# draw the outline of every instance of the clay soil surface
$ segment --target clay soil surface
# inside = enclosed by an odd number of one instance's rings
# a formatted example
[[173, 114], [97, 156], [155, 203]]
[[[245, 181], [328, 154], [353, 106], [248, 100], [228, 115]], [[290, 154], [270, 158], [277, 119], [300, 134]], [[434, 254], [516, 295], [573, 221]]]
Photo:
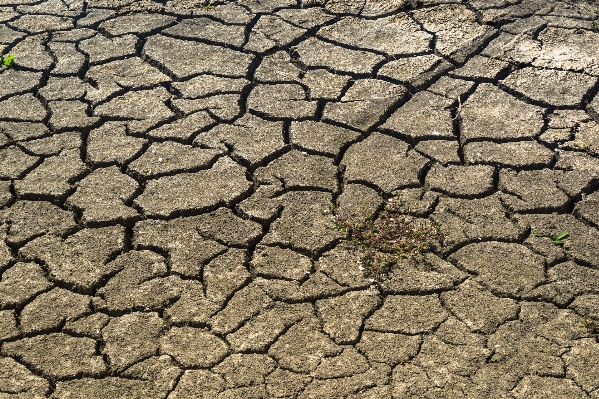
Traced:
[[[497, 0], [216, 0], [210, 4], [197, 0], [0, 0], [0, 51], [7, 66], [0, 66], [0, 399], [256, 399], [263, 398], [308, 399], [599, 399], [599, 4], [593, 1]], [[442, 238], [428, 253], [395, 262], [380, 281], [372, 281], [333, 218], [376, 217], [395, 194], [414, 219], [439, 224]]]

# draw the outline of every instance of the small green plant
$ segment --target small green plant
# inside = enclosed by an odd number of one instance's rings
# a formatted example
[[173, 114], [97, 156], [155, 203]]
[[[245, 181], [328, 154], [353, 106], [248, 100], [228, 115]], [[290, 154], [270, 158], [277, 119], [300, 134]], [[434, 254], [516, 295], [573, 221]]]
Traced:
[[567, 232], [561, 232], [557, 234], [553, 235], [552, 235], [548, 233], [542, 233], [536, 232], [535, 235], [537, 237], [546, 237], [550, 238], [555, 245], [563, 245], [564, 241], [563, 240], [569, 237], [569, 233]]
[[580, 326], [592, 331], [594, 331], [597, 327], [595, 321], [587, 316], [585, 316], [581, 319]]
[[582, 151], [581, 156], [591, 157], [597, 154], [598, 153], [593, 146], [589, 143], [585, 143], [584, 145], [577, 147], [580, 148]]
[[298, 309], [292, 305], [285, 304], [283, 303], [279, 303], [274, 306], [275, 309], [281, 310], [298, 311]]
[[371, 280], [374, 285], [380, 286], [386, 283], [387, 269], [394, 263], [408, 256], [422, 253], [428, 251], [432, 243], [440, 241], [442, 237], [438, 224], [433, 224], [413, 218], [408, 214], [401, 212], [401, 203], [399, 197], [391, 198], [377, 218], [366, 216], [359, 221], [340, 218], [337, 208], [333, 207], [332, 212], [338, 229], [348, 233], [347, 242], [360, 253], [359, 267]]
[[6, 56], [2, 55], [0, 55], [0, 63], [7, 68], [12, 68], [14, 65], [14, 55], [10, 54]]
[[403, 356], [400, 360], [400, 364], [402, 364], [402, 365], [410, 362], [413, 359], [408, 355]]

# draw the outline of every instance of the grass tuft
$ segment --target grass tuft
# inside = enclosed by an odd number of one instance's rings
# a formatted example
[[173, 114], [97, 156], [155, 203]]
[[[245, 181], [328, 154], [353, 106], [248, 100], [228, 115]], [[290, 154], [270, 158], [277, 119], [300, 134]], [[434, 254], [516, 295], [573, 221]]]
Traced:
[[14, 55], [10, 54], [6, 56], [2, 55], [0, 55], [0, 64], [4, 66], [8, 69], [12, 68], [14, 65]]
[[596, 322], [592, 319], [586, 316], [584, 316], [581, 320], [579, 326], [583, 327], [592, 332], [598, 331], [597, 330], [597, 326]]
[[405, 257], [419, 254], [429, 251], [432, 245], [440, 241], [442, 237], [438, 224], [431, 224], [429, 221], [412, 217], [409, 213], [402, 212], [402, 205], [398, 196], [388, 202], [377, 218], [366, 216], [360, 220], [342, 219], [334, 206], [332, 211], [335, 218], [337, 228], [347, 233], [347, 243], [360, 254], [360, 269], [364, 271], [367, 277], [371, 278], [374, 284], [380, 285], [385, 282], [390, 266]]

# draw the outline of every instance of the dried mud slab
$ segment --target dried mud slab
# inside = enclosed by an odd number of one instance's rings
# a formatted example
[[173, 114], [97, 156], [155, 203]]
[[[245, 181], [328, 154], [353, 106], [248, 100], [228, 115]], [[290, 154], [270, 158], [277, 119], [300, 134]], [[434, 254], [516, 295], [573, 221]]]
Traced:
[[199, 98], [205, 96], [230, 92], [231, 93], [239, 93], [250, 82], [242, 78], [226, 78], [209, 75], [201, 75], [184, 82], [179, 82], [172, 84], [176, 89], [181, 92], [184, 98]]
[[382, 66], [378, 74], [382, 76], [408, 83], [415, 87], [421, 86], [442, 73], [452, 68], [450, 63], [446, 61], [440, 56], [432, 54], [413, 56], [390, 61]]
[[515, 212], [523, 213], [545, 211], [563, 211], [569, 206], [570, 201], [567, 195], [557, 187], [557, 182], [560, 177], [560, 172], [547, 170], [535, 171], [522, 171], [518, 173], [508, 169], [501, 169], [498, 188], [507, 194], [501, 199], [509, 208]]
[[408, 145], [404, 142], [383, 134], [374, 133], [365, 140], [354, 145], [347, 150], [341, 164], [346, 165], [345, 178], [348, 182], [367, 182], [378, 187], [384, 191], [389, 192], [401, 188], [420, 185], [418, 177], [427, 162], [426, 158], [416, 153], [408, 151]]
[[373, 314], [364, 325], [365, 329], [388, 333], [392, 332], [408, 334], [415, 334], [429, 331], [444, 321], [448, 315], [442, 306], [437, 295], [419, 296], [404, 295], [400, 296], [391, 295], [386, 297], [382, 307]]
[[433, 167], [428, 173], [426, 179], [425, 187], [433, 190], [442, 192], [451, 197], [473, 198], [490, 194], [494, 192], [494, 181], [493, 183], [494, 168], [490, 166], [475, 165], [464, 167], [457, 166], [439, 167]]
[[218, 73], [233, 77], [244, 77], [248, 67], [253, 58], [252, 56], [218, 46], [213, 46], [202, 43], [177, 39], [160, 35], [154, 35], [147, 40], [143, 50], [146, 55], [163, 65], [172, 73], [179, 78], [201, 73]]
[[133, 172], [146, 177], [157, 177], [164, 175], [180, 172], [186, 172], [203, 168], [207, 168], [221, 153], [222, 151], [197, 148], [173, 142], [165, 142], [163, 143], [154, 143], [146, 150], [142, 156], [138, 158], [129, 165], [128, 169]]
[[303, 189], [318, 188], [324, 190], [333, 192], [337, 191], [337, 169], [330, 158], [316, 155], [310, 155], [297, 151], [291, 151], [278, 158], [267, 165], [256, 170], [255, 175], [257, 180], [264, 183], [281, 181], [286, 189]]
[[105, 100], [110, 96], [122, 90], [122, 88], [127, 88], [131, 89], [152, 86], [169, 80], [168, 76], [136, 57], [129, 57], [122, 60], [117, 60], [103, 64], [91, 66], [86, 73], [86, 77], [95, 83], [95, 87], [87, 89], [86, 98], [94, 103]]
[[10, 95], [19, 94], [29, 91], [38, 85], [40, 81], [41, 75], [40, 73], [21, 71], [12, 70], [8, 72], [0, 74], [0, 98], [5, 98]]
[[9, 181], [3, 181], [1, 182], [0, 183], [0, 208], [2, 208], [9, 204], [10, 202], [13, 198], [13, 196], [11, 192], [11, 182]]
[[[598, 80], [587, 75], [565, 71], [549, 70], [533, 68], [525, 68], [514, 72], [501, 82], [506, 86], [527, 96], [537, 101], [548, 103], [555, 106], [573, 106], [579, 104], [582, 100], [583, 96], [593, 87]], [[551, 86], [545, 86], [543, 83], [551, 80]]]
[[433, 221], [440, 223], [443, 236], [443, 245], [446, 252], [466, 243], [486, 240], [517, 241], [524, 234], [526, 229], [506, 218], [506, 211], [497, 195], [493, 195], [485, 198], [469, 200], [463, 199], [441, 198], [432, 216]]
[[37, 376], [25, 367], [16, 361], [10, 358], [1, 358], [0, 362], [3, 378], [2, 390], [9, 394], [20, 394], [31, 395], [34, 397], [43, 397], [49, 389], [49, 382], [43, 378]]
[[525, 103], [489, 84], [481, 84], [473, 94], [463, 105], [460, 113], [461, 121], [462, 139], [463, 143], [473, 139], [488, 139], [503, 140], [537, 136], [543, 126], [543, 109]]
[[164, 258], [156, 253], [145, 250], [143, 251], [131, 251], [116, 258], [112, 263], [116, 264], [115, 269], [121, 270], [101, 288], [97, 292], [102, 299], [94, 302], [95, 308], [116, 312], [121, 312], [138, 308], [153, 309], [161, 308], [171, 303], [180, 296], [180, 279], [175, 276], [167, 276], [168, 272], [167, 266]]
[[159, 140], [164, 139], [187, 142], [191, 138], [200, 131], [214, 123], [214, 119], [205, 111], [200, 111], [198, 112], [194, 112], [187, 116], [174, 122], [165, 124], [153, 129], [146, 133], [148, 137]]
[[[0, 303], [4, 307], [13, 307], [22, 305], [37, 294], [46, 290], [52, 287], [52, 283], [47, 279], [43, 270], [40, 266], [31, 262], [27, 263], [19, 262], [2, 272], [2, 280], [0, 280]], [[21, 281], [27, 281], [29, 285], [23, 285]]]
[[33, 301], [26, 305], [21, 312], [21, 325], [24, 332], [29, 333], [33, 332], [37, 333], [57, 328], [63, 323], [76, 319], [91, 312], [90, 302], [91, 297], [70, 292], [70, 291], [57, 287], [36, 297]]
[[424, 29], [437, 35], [436, 49], [442, 54], [458, 62], [462, 62], [479, 46], [492, 34], [492, 28], [485, 26], [479, 24], [475, 14], [462, 5], [443, 5], [437, 7], [421, 10], [417, 10], [414, 14], [414, 18], [421, 23]]
[[[48, 42], [48, 47], [52, 52], [52, 54], [56, 57], [57, 61], [52, 73], [58, 76], [63, 76], [75, 74], [79, 72], [85, 63], [85, 55], [77, 50], [75, 43], [61, 42]], [[93, 30], [90, 35], [93, 35]]]
[[246, 323], [236, 331], [227, 336], [227, 340], [233, 349], [240, 352], [257, 351], [264, 351], [275, 342], [276, 342], [283, 332], [304, 318], [310, 317], [313, 313], [311, 304], [287, 305], [283, 303], [279, 303], [269, 310], [261, 313], [252, 319], [250, 323]]
[[126, 124], [119, 122], [107, 122], [100, 127], [91, 131], [88, 136], [86, 150], [87, 160], [95, 165], [102, 166], [106, 166], [112, 164], [122, 164], [128, 162], [140, 152], [145, 144], [145, 140], [127, 135], [127, 128]]
[[95, 340], [88, 338], [79, 338], [57, 333], [52, 333], [3, 344], [1, 352], [4, 356], [14, 356], [20, 358], [44, 374], [54, 378], [73, 378], [80, 374], [95, 375], [100, 375], [104, 373], [107, 367], [102, 358], [95, 353]]
[[0, 166], [2, 166], [0, 173], [0, 178], [5, 179], [17, 179], [23, 175], [26, 171], [30, 169], [38, 162], [39, 158], [25, 153], [20, 148], [13, 146], [1, 150], [0, 161]]
[[[475, 55], [462, 67], [451, 72], [452, 77], [453, 76], [464, 78], [495, 79], [498, 75], [508, 69], [510, 64], [504, 61], [494, 59], [481, 56]], [[522, 83], [528, 84], [528, 81]]]
[[351, 127], [362, 131], [367, 130], [380, 120], [393, 104], [405, 97], [406, 91], [404, 87], [399, 85], [395, 85], [381, 80], [367, 79], [355, 81], [338, 103], [331, 104], [327, 104], [324, 110], [323, 117], [327, 120], [342, 123]]
[[15, 183], [15, 191], [20, 197], [38, 199], [42, 198], [47, 199], [64, 199], [72, 190], [73, 186], [71, 182], [82, 176], [87, 170], [85, 164], [81, 161], [79, 151], [75, 150], [64, 150], [60, 154], [45, 159], [36, 169], [29, 173], [21, 180]]
[[124, 250], [124, 228], [115, 226], [95, 229], [86, 229], [72, 235], [65, 239], [53, 236], [44, 236], [31, 241], [21, 248], [20, 253], [27, 258], [38, 259], [43, 262], [48, 268], [52, 277], [70, 286], [84, 290], [90, 290], [104, 278], [118, 270], [118, 266], [107, 262], [114, 254]]
[[87, 90], [93, 88], [77, 77], [51, 77], [43, 88], [38, 91], [44, 99], [48, 101], [57, 100], [74, 100], [83, 98]]
[[456, 317], [462, 321], [473, 331], [478, 331], [489, 334], [495, 331], [499, 325], [516, 316], [519, 308], [518, 303], [514, 300], [506, 298], [502, 298], [494, 295], [482, 286], [472, 280], [468, 280], [459, 286], [455, 291], [443, 293], [441, 297], [448, 308]]
[[[591, 54], [595, 54], [597, 46], [597, 39], [599, 36], [596, 32], [582, 30], [579, 34], [572, 34], [576, 31], [565, 29], [548, 27], [541, 32], [538, 39], [542, 42], [542, 46], [538, 53], [537, 57], [532, 63], [534, 66], [567, 70], [586, 73], [595, 76], [599, 75], [599, 66], [596, 58]], [[560, 56], [556, 57], [559, 52]]]
[[409, 258], [398, 262], [390, 268], [387, 277], [387, 281], [382, 290], [385, 294], [423, 294], [430, 293], [441, 290], [449, 290], [454, 288], [458, 284], [468, 277], [467, 273], [457, 268], [450, 263], [441, 259], [434, 255], [429, 254], [423, 257], [419, 257]]
[[137, 40], [136, 36], [130, 34], [113, 38], [109, 38], [102, 35], [96, 35], [93, 37], [82, 41], [79, 46], [80, 50], [84, 53], [89, 54], [89, 63], [98, 63], [125, 57], [135, 55], [135, 47]]
[[133, 230], [133, 245], [139, 249], [158, 249], [169, 254], [170, 264], [172, 272], [186, 276], [196, 276], [200, 274], [203, 264], [225, 251], [226, 247], [212, 240], [203, 238], [196, 229], [197, 222], [192, 219], [182, 218], [169, 221], [153, 220], [138, 221]]
[[551, 164], [554, 155], [552, 151], [546, 147], [534, 141], [524, 141], [501, 143], [497, 143], [488, 141], [482, 142], [472, 142], [467, 144], [463, 147], [464, 157], [468, 164], [486, 164], [497, 165], [508, 168], [533, 168], [546, 167]]
[[449, 108], [453, 104], [452, 100], [427, 92], [419, 92], [398, 110], [394, 112], [391, 116], [380, 128], [391, 130], [407, 137], [420, 139], [427, 138], [454, 138], [453, 127], [453, 119]]
[[68, 101], [52, 101], [47, 104], [51, 113], [49, 124], [51, 127], [57, 130], [64, 130], [68, 129], [72, 130], [79, 129], [84, 129], [96, 125], [100, 122], [100, 118], [93, 116], [87, 116], [88, 106], [85, 102], [75, 100]]
[[312, 371], [316, 369], [323, 358], [339, 354], [342, 352], [342, 348], [337, 345], [324, 334], [317, 329], [317, 321], [313, 319], [306, 319], [299, 323], [293, 326], [284, 334], [276, 342], [269, 350], [269, 355], [276, 359], [280, 365], [288, 369], [299, 373]]
[[88, 224], [102, 224], [111, 223], [118, 221], [125, 223], [130, 222], [138, 216], [138, 212], [125, 204], [130, 202], [138, 189], [138, 183], [130, 177], [121, 173], [118, 168], [114, 167], [97, 169], [78, 183], [76, 192], [68, 198], [67, 204], [82, 212], [81, 222]]
[[249, 109], [265, 115], [272, 118], [294, 118], [292, 119], [304, 118], [312, 116], [316, 110], [316, 102], [306, 100], [306, 94], [301, 86], [292, 84], [287, 84], [283, 85], [260, 85], [255, 87], [250, 94], [247, 101]]
[[364, 51], [351, 50], [325, 42], [315, 38], [310, 38], [298, 45], [295, 49], [298, 53], [301, 61], [308, 66], [329, 68], [337, 71], [357, 73], [368, 73], [373, 69], [375, 65], [385, 59], [381, 56]]
[[172, 105], [176, 112], [182, 113], [186, 115], [200, 111], [205, 111], [212, 115], [219, 121], [231, 121], [238, 116], [241, 111], [239, 107], [240, 96], [235, 94], [224, 94], [222, 95], [216, 95], [204, 98], [190, 100], [184, 99], [177, 99], [173, 100]]
[[208, 170], [159, 178], [148, 183], [144, 192], [134, 200], [134, 203], [141, 207], [145, 213], [164, 217], [190, 210], [201, 210], [230, 202], [242, 195], [249, 189], [250, 183], [245, 176], [245, 169], [228, 158], [221, 158]]
[[[316, 308], [320, 315], [323, 321], [323, 330], [339, 344], [347, 344], [356, 342], [359, 335], [359, 330], [367, 316], [371, 314], [380, 304], [380, 299], [375, 291], [353, 291], [343, 295], [333, 298], [320, 300], [316, 302]], [[340, 377], [344, 375], [334, 375], [327, 378]], [[319, 369], [326, 367], [322, 362]], [[349, 363], [353, 363], [357, 360], [348, 360]], [[331, 370], [327, 373], [339, 372]], [[318, 375], [319, 368], [315, 371]], [[366, 371], [367, 367], [363, 370]]]
[[296, 40], [304, 34], [306, 30], [293, 25], [281, 18], [273, 15], [274, 16], [261, 16], [250, 32], [248, 40], [244, 47], [247, 50], [259, 52], [265, 52], [272, 49], [285, 46]]
[[335, 228], [330, 216], [322, 212], [330, 207], [332, 196], [327, 193], [315, 191], [292, 191], [282, 196], [281, 201], [283, 205], [283, 210], [280, 217], [271, 226], [270, 231], [264, 238], [262, 243], [267, 245], [271, 244], [288, 246], [294, 249], [312, 254], [319, 253], [345, 235]]
[[130, 33], [147, 33], [167, 26], [176, 22], [175, 18], [171, 16], [153, 14], [149, 13], [135, 13], [137, 14], [124, 15], [104, 22], [99, 25], [98, 28], [103, 30], [114, 36], [118, 36]]
[[227, 348], [224, 342], [217, 337], [203, 330], [189, 327], [172, 327], [168, 334], [160, 339], [160, 346], [162, 351], [170, 355], [185, 367], [209, 367], [214, 365], [224, 359], [227, 353]]
[[[133, 312], [129, 314], [113, 319], [102, 329], [102, 335], [106, 342], [104, 352], [110, 361], [111, 367], [117, 370], [122, 370], [138, 361], [155, 353], [159, 345], [158, 338], [163, 327], [163, 322], [156, 312], [148, 313]], [[129, 331], [133, 333], [125, 334]]]
[[429, 48], [429, 44], [432, 38], [431, 34], [422, 30], [413, 20], [406, 15], [400, 15], [372, 20], [351, 17], [346, 18], [332, 25], [319, 29], [317, 35], [326, 39], [355, 47], [370, 49], [392, 55], [414, 54], [426, 52]]
[[544, 281], [544, 259], [524, 246], [511, 243], [490, 242], [474, 243], [462, 248], [450, 256], [449, 260], [454, 263], [461, 269], [476, 274], [475, 280], [499, 295], [507, 295], [515, 297], [534, 288]]
[[246, 251], [239, 249], [232, 248], [225, 253], [214, 259], [205, 266], [203, 272], [203, 280], [205, 288], [206, 298], [212, 302], [222, 307], [229, 298], [238, 290], [248, 283], [251, 276], [247, 269], [246, 263], [247, 259]]
[[306, 72], [302, 80], [302, 81], [309, 89], [310, 97], [316, 99], [337, 99], [350, 79], [348, 76], [340, 75], [336, 75], [324, 69], [317, 69]]
[[210, 322], [212, 330], [219, 334], [224, 334], [232, 332], [244, 324], [245, 321], [255, 316], [263, 310], [272, 306], [273, 302], [261, 289], [254, 285], [250, 285], [236, 292], [226, 305], [220, 312], [213, 316]]
[[165, 121], [174, 116], [173, 111], [165, 105], [165, 101], [170, 99], [170, 95], [164, 88], [160, 87], [155, 89], [130, 92], [111, 100], [96, 107], [94, 113], [97, 116], [130, 120], [127, 125], [130, 131], [136, 133], [140, 133], [156, 125], [157, 123]]
[[235, 158], [239, 158], [253, 166], [261, 164], [267, 159], [284, 148], [283, 126], [283, 122], [270, 122], [254, 116], [247, 114], [241, 118], [237, 119], [233, 125], [219, 125], [208, 131], [202, 134], [198, 135], [194, 141], [194, 145], [211, 148], [219, 149], [223, 151], [230, 150]]
[[81, 397], [92, 395], [99, 395], [103, 396], [110, 395], [115, 392], [132, 392], [133, 395], [142, 395], [148, 397], [156, 397], [168, 393], [178, 376], [180, 370], [168, 356], [160, 356], [151, 358], [132, 367], [126, 371], [126, 378], [115, 377], [95, 378], [83, 378], [76, 380], [59, 382], [54, 395], [58, 398], [67, 398], [75, 394]]
[[76, 224], [74, 214], [64, 210], [48, 202], [42, 201], [25, 201], [16, 201], [4, 214], [4, 218], [3, 222], [10, 224], [5, 238], [7, 243], [21, 245], [33, 238], [41, 236], [45, 234], [58, 235], [62, 235], [75, 228]]

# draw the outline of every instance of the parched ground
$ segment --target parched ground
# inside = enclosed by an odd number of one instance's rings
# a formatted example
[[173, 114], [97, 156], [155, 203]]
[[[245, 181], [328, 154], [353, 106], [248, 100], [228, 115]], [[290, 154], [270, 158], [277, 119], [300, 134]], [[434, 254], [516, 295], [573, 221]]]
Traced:
[[[599, 47], [598, 3], [536, 0], [250, 0], [203, 2], [199, 0], [0, 0], [0, 51], [14, 56], [14, 68], [0, 68], [0, 399], [195, 399], [321, 398], [392, 399], [568, 399], [599, 398]], [[380, 285], [361, 270], [360, 255], [344, 243], [345, 233], [336, 228], [330, 204], [336, 204], [339, 218], [378, 213], [395, 193], [414, 216], [439, 223], [444, 239], [432, 252], [396, 263]], [[555, 236], [563, 231], [568, 233], [561, 246]]]

